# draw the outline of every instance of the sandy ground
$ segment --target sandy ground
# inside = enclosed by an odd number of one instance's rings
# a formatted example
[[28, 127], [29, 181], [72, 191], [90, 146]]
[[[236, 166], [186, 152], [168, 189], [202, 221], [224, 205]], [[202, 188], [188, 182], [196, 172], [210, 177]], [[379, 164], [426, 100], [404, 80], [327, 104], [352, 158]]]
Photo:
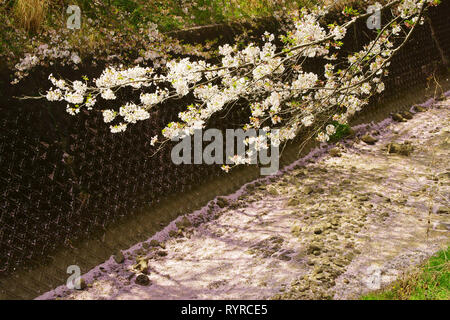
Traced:
[[[357, 136], [333, 146], [324, 145], [312, 151], [306, 158], [300, 159], [271, 181], [259, 180], [244, 186], [236, 193], [225, 198], [216, 199], [203, 209], [179, 218], [146, 242], [137, 244], [124, 252], [124, 261], [117, 255], [83, 275], [88, 286], [82, 290], [69, 290], [65, 285], [43, 295], [37, 299], [329, 299], [355, 298], [362, 294], [390, 283], [411, 266], [418, 264], [438, 250], [449, 244], [450, 236], [449, 193], [450, 99], [433, 104], [427, 111], [415, 113], [413, 118], [403, 123], [385, 119], [382, 123], [356, 127]], [[386, 147], [390, 142], [405, 143], [409, 154], [389, 153]], [[360, 140], [362, 132], [369, 132], [377, 141], [373, 146]]]

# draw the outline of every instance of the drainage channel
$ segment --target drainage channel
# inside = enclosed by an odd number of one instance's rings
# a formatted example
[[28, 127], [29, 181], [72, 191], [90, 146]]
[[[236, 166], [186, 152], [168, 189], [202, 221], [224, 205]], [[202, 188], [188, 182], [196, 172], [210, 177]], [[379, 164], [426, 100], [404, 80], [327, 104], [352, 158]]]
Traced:
[[[135, 214], [119, 224], [113, 225], [101, 235], [93, 235], [90, 239], [72, 244], [72, 248], [58, 251], [52, 257], [52, 262], [47, 265], [41, 266], [31, 271], [17, 271], [11, 276], [2, 280], [0, 284], [0, 299], [32, 299], [65, 283], [70, 275], [67, 272], [67, 267], [73, 265], [79, 266], [83, 274], [97, 265], [102, 263], [119, 250], [124, 250], [139, 242], [146, 240], [165, 227], [179, 216], [200, 209], [219, 196], [224, 196], [235, 192], [245, 184], [259, 178], [266, 179], [259, 176], [259, 168], [253, 167], [243, 167], [235, 169], [227, 175], [208, 179], [187, 193], [176, 194], [165, 199], [149, 210]], [[410, 109], [412, 105], [424, 102], [430, 90], [422, 87], [408, 90], [402, 93], [401, 98], [372, 104], [362, 111], [352, 122], [352, 126], [368, 123], [379, 122], [387, 118], [393, 113]], [[299, 149], [302, 142], [301, 135], [297, 141], [287, 146], [281, 155], [280, 164], [281, 169], [279, 174], [290, 169], [289, 165], [310, 152], [313, 148], [317, 147], [317, 143], [312, 140], [307, 142], [299, 153]], [[448, 78], [440, 84], [443, 90], [448, 90], [450, 86]], [[308, 161], [315, 161], [314, 156]]]

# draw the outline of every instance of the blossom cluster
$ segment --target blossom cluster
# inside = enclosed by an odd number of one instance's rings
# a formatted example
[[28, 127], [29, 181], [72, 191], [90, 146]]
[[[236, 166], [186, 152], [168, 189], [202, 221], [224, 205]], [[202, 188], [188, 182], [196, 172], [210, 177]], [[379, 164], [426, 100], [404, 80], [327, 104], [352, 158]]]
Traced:
[[[328, 121], [321, 121], [321, 115], [332, 113], [328, 118], [343, 124], [364, 106], [372, 95], [384, 91], [385, 86], [382, 80], [387, 73], [391, 58], [405, 42], [416, 25], [410, 21], [419, 21], [426, 6], [435, 4], [435, 0], [401, 0], [395, 10], [398, 14], [378, 32], [375, 38], [360, 50], [333, 64], [348, 28], [358, 19], [354, 17], [341, 25], [322, 25], [321, 20], [327, 11], [321, 7], [310, 11], [302, 10], [290, 32], [280, 38], [284, 45], [280, 48], [275, 45], [275, 34], [264, 33], [262, 46], [251, 42], [243, 49], [227, 44], [219, 47], [220, 63], [212, 64], [201, 59], [195, 60], [189, 58], [167, 61], [162, 71], [138, 66], [131, 68], [106, 68], [99, 78], [93, 80], [91, 85], [78, 81], [71, 83], [50, 77], [55, 88], [48, 91], [46, 97], [50, 101], [64, 101], [68, 102], [67, 111], [72, 114], [78, 113], [81, 107], [94, 108], [98, 97], [107, 100], [117, 100], [116, 91], [126, 87], [141, 90], [140, 102], [129, 102], [115, 110], [103, 110], [104, 122], [110, 124], [111, 132], [123, 132], [128, 125], [150, 118], [149, 110], [170, 99], [183, 97], [192, 94], [196, 101], [179, 114], [179, 121], [170, 123], [161, 131], [162, 138], [166, 140], [193, 134], [194, 130], [204, 128], [211, 117], [240, 99], [247, 101], [251, 114], [248, 122], [242, 127], [246, 130], [264, 128], [270, 144], [277, 146], [296, 137], [300, 129], [317, 124], [316, 138], [322, 142], [327, 142], [336, 131], [336, 127]], [[302, 66], [306, 59], [319, 57], [329, 60], [321, 74], [305, 71]], [[232, 161], [236, 164], [248, 163], [245, 157], [236, 156]], [[246, 141], [255, 144], [260, 148], [267, 148], [266, 141]], [[156, 136], [152, 138], [152, 146], [161, 139]], [[272, 133], [271, 127], [279, 129]]]
[[[178, 40], [174, 39], [167, 35], [160, 33], [156, 25], [152, 23], [148, 23], [145, 28], [140, 28], [138, 32], [125, 30], [119, 32], [109, 30], [103, 27], [99, 27], [99, 22], [89, 19], [83, 20], [83, 29], [89, 29], [101, 34], [103, 41], [92, 42], [92, 35], [83, 32], [75, 33], [69, 29], [48, 30], [30, 39], [30, 44], [25, 46], [31, 50], [16, 58], [9, 57], [10, 60], [15, 61], [12, 65], [15, 77], [11, 83], [17, 84], [29, 75], [35, 67], [53, 65], [70, 66], [75, 69], [79, 68], [85, 58], [92, 58], [93, 65], [103, 60], [109, 63], [119, 60], [125, 63], [136, 64], [151, 63], [155, 69], [165, 65], [171, 53], [184, 53], [208, 59], [211, 55], [199, 45], [185, 45]], [[131, 52], [134, 50], [140, 54], [137, 58], [132, 58], [120, 53], [125, 52]]]

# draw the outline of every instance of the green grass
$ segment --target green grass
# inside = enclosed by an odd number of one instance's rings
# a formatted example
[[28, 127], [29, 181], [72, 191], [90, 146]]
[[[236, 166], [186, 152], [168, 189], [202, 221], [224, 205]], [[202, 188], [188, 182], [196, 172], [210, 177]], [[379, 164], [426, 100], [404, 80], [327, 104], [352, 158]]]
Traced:
[[[136, 28], [144, 26], [150, 22], [156, 23], [161, 31], [170, 31], [191, 26], [204, 25], [214, 23], [220, 23], [243, 19], [247, 19], [272, 15], [275, 11], [296, 9], [307, 6], [318, 4], [320, 0], [190, 0], [69, 0], [49, 0], [49, 8], [47, 16], [43, 24], [47, 26], [62, 26], [61, 22], [68, 17], [64, 15], [64, 10], [69, 5], [78, 5], [81, 9], [83, 17], [97, 20], [102, 24], [107, 25], [114, 29], [124, 25]], [[2, 6], [8, 10], [13, 7], [16, 0], [6, 0]]]
[[[0, 2], [0, 20], [2, 24], [0, 31], [0, 68], [4, 66], [13, 67], [27, 53], [35, 56], [38, 46], [45, 44], [52, 48], [60, 48], [64, 47], [71, 51], [76, 51], [82, 59], [93, 56], [99, 58], [115, 54], [119, 55], [125, 64], [129, 63], [126, 54], [148, 49], [144, 44], [149, 43], [148, 30], [153, 29], [152, 25], [156, 25], [160, 32], [167, 32], [197, 26], [220, 23], [226, 23], [238, 21], [248, 21], [255, 18], [268, 17], [281, 12], [288, 13], [305, 7], [310, 8], [318, 4], [333, 5], [336, 10], [340, 11], [347, 5], [361, 6], [364, 1], [374, 2], [376, 0], [45, 0], [48, 5], [44, 15], [36, 21], [37, 25], [33, 29], [20, 22], [27, 21], [27, 12], [23, 11], [21, 18], [14, 9], [20, 1], [25, 3], [29, 0], [5, 0]], [[81, 30], [69, 30], [66, 25], [69, 16], [66, 12], [68, 5], [78, 5], [81, 10]], [[389, 0], [378, 0], [382, 2]]]
[[[240, 19], [245, 19], [271, 15], [275, 10], [281, 10], [284, 5], [287, 10], [297, 8], [303, 6], [308, 3], [317, 3], [317, 0], [285, 0], [283, 5], [280, 0], [198, 0], [194, 1], [172, 0], [110, 0], [105, 2], [105, 9], [109, 11], [116, 11], [127, 12], [129, 15], [129, 21], [132, 25], [139, 26], [143, 23], [151, 22], [156, 23], [161, 31], [169, 31], [196, 25], [204, 25], [214, 23], [220, 23]], [[92, 6], [82, 4], [85, 11], [89, 11]], [[79, 1], [84, 3], [86, 0]]]
[[330, 140], [331, 142], [335, 142], [339, 141], [350, 134], [352, 130], [348, 124], [341, 124], [337, 121], [332, 121], [331, 124], [335, 125], [336, 131], [333, 135], [330, 136]]
[[450, 265], [449, 261], [450, 255], [450, 246], [445, 250], [440, 251], [419, 268], [409, 273], [389, 287], [370, 293], [362, 297], [363, 300], [450, 300]]
[[[19, 0], [6, 0], [0, 3], [0, 20], [2, 24], [0, 31], [0, 64], [5, 63], [9, 65], [13, 65], [28, 52], [32, 53], [35, 48], [44, 43], [48, 44], [52, 47], [65, 41], [83, 56], [86, 52], [100, 55], [104, 52], [115, 52], [115, 48], [134, 48], [141, 43], [147, 41], [145, 36], [150, 24], [155, 24], [160, 32], [165, 32], [203, 25], [239, 21], [247, 21], [254, 18], [270, 16], [275, 12], [295, 10], [304, 7], [311, 7], [322, 0], [48, 0], [48, 9], [43, 17], [39, 21], [39, 26], [35, 28], [28, 28], [21, 23], [22, 19], [16, 14], [14, 9]], [[69, 16], [66, 12], [68, 5], [78, 5], [81, 10], [81, 29], [71, 31], [66, 28], [66, 23]], [[25, 18], [27, 12], [22, 12]]]

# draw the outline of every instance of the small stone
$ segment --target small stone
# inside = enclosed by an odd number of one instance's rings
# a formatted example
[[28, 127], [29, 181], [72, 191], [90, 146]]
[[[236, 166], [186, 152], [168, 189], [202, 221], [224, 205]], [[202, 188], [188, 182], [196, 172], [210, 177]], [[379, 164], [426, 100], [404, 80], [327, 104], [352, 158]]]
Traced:
[[228, 200], [222, 197], [218, 197], [220, 198], [217, 198], [216, 202], [219, 207], [222, 208], [226, 207], [228, 204]]
[[315, 278], [315, 279], [320, 280], [325, 278], [325, 275], [322, 273], [320, 273], [316, 275]]
[[322, 265], [316, 265], [314, 269], [314, 273], [317, 274], [323, 273], [324, 269]]
[[409, 120], [413, 118], [413, 114], [411, 112], [407, 111], [403, 111], [402, 113], [401, 111], [401, 115], [404, 119], [408, 119]]
[[396, 113], [392, 115], [392, 119], [395, 121], [400, 122], [404, 122], [407, 120], [405, 119], [404, 119], [400, 113]]
[[442, 206], [438, 208], [436, 212], [438, 213], [436, 214], [448, 214], [450, 213], [450, 209], [447, 207]]
[[143, 286], [148, 286], [151, 282], [148, 276], [143, 274], [140, 274], [136, 277], [135, 282], [137, 284]]
[[149, 244], [150, 244], [151, 247], [156, 247], [160, 246], [160, 242], [158, 240], [152, 239]]
[[182, 229], [187, 228], [193, 225], [192, 224], [190, 221], [187, 217], [183, 217], [180, 221], [178, 221], [175, 223], [177, 227], [177, 228]]
[[308, 195], [312, 193], [313, 191], [313, 190], [310, 186], [306, 186], [303, 188], [303, 192], [304, 194], [308, 194]]
[[333, 157], [341, 157], [341, 153], [339, 149], [340, 148], [333, 148], [329, 150], [329, 154]]
[[299, 204], [299, 200], [297, 198], [291, 197], [288, 201], [288, 206], [298, 206]]
[[138, 257], [136, 260], [137, 263], [134, 265], [133, 266], [134, 269], [144, 273], [147, 273], [145, 272], [148, 268], [148, 262], [147, 258], [143, 257]]
[[350, 138], [354, 138], [356, 134], [354, 130], [351, 128], [349, 128], [348, 131], [347, 137]]
[[345, 267], [347, 264], [345, 260], [340, 258], [337, 258], [333, 260], [333, 263], [337, 266], [341, 267]]
[[292, 233], [297, 236], [299, 235], [302, 229], [301, 226], [296, 225], [292, 227], [291, 230]]
[[163, 257], [163, 256], [167, 256], [167, 252], [162, 250], [159, 250], [157, 253], [157, 255]]
[[427, 109], [421, 106], [418, 105], [414, 107], [414, 110], [417, 112], [425, 112], [426, 110]]
[[269, 186], [267, 189], [270, 194], [275, 196], [280, 194], [278, 192], [277, 190], [274, 186]]
[[336, 217], [331, 220], [331, 224], [334, 226], [338, 226], [339, 224], [339, 218]]
[[139, 255], [142, 256], [146, 254], [146, 251], [143, 249], [139, 249], [134, 252], [135, 255]]
[[118, 251], [113, 257], [114, 261], [119, 264], [123, 263], [125, 259], [125, 258], [122, 252], [120, 251]]
[[322, 229], [321, 227], [316, 227], [318, 228], [315, 228], [313, 232], [315, 233], [313, 234], [321, 234], [323, 230]]
[[309, 254], [310, 254], [316, 251], [321, 251], [322, 247], [319, 243], [311, 243], [308, 248], [308, 250], [307, 250]]
[[389, 154], [396, 153], [402, 155], [408, 156], [414, 149], [414, 148], [410, 142], [406, 142], [402, 144], [393, 142], [387, 145], [387, 150]]
[[170, 230], [169, 232], [169, 236], [172, 237], [176, 237], [178, 235], [177, 230]]
[[292, 258], [286, 254], [282, 254], [278, 256], [278, 259], [281, 260], [286, 261], [290, 261]]
[[249, 192], [253, 191], [256, 187], [255, 184], [249, 184], [246, 186], [246, 190]]
[[298, 290], [296, 291], [303, 292], [307, 290], [307, 287], [303, 285], [299, 286], [295, 289]]
[[367, 144], [372, 145], [374, 144], [379, 140], [377, 139], [372, 136], [368, 134], [364, 134], [366, 135], [362, 136], [361, 140]]

